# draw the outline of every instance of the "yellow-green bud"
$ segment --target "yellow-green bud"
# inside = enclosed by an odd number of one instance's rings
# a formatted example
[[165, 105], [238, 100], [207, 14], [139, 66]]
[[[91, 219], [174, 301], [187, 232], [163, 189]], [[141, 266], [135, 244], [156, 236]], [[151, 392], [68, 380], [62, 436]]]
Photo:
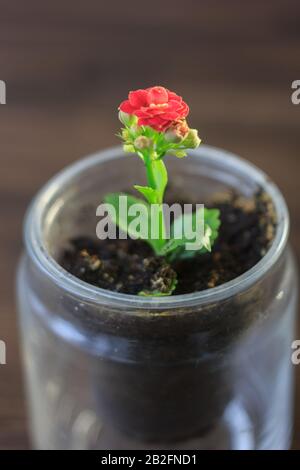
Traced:
[[124, 144], [123, 147], [124, 152], [134, 153], [135, 151], [135, 150], [132, 144]]
[[136, 148], [139, 150], [147, 149], [151, 147], [153, 141], [145, 136], [140, 136], [135, 139], [134, 144], [135, 148]]
[[125, 141], [129, 140], [130, 136], [129, 131], [127, 129], [123, 129], [121, 133], [123, 140]]
[[135, 115], [131, 115], [124, 112], [120, 110], [119, 113], [119, 120], [127, 127], [131, 127], [136, 124], [137, 124], [138, 119]]
[[194, 149], [198, 147], [200, 145], [201, 141], [201, 140], [198, 135], [198, 131], [195, 129], [190, 129], [188, 134], [186, 138], [184, 139], [183, 143], [186, 148]]

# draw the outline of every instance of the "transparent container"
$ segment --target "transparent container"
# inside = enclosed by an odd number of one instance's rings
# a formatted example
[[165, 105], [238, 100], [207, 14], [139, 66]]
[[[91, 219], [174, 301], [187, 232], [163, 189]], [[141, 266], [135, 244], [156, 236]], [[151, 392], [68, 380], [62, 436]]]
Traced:
[[287, 243], [289, 221], [286, 205], [276, 186], [259, 170], [250, 164], [222, 150], [202, 146], [183, 161], [171, 157], [166, 160], [173, 183], [177, 189], [191, 194], [201, 203], [214, 192], [232, 188], [248, 197], [261, 187], [271, 196], [277, 212], [278, 224], [274, 242], [262, 260], [245, 274], [219, 287], [191, 294], [160, 298], [145, 298], [110, 292], [85, 283], [65, 271], [56, 261], [70, 238], [86, 234], [94, 235], [97, 221], [96, 209], [105, 193], [126, 188], [144, 179], [144, 168], [137, 158], [123, 153], [119, 147], [104, 151], [76, 163], [57, 175], [42, 189], [33, 202], [26, 217], [25, 232], [25, 253], [20, 263], [18, 275], [18, 299], [33, 445], [39, 449], [287, 449], [290, 444], [292, 424], [293, 385], [291, 354], [297, 293], [297, 281], [293, 257]]

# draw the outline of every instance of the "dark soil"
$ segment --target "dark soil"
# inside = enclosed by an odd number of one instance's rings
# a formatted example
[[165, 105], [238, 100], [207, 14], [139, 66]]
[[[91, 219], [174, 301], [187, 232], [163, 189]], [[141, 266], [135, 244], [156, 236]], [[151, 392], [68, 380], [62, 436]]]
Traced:
[[162, 258], [154, 256], [152, 250], [146, 242], [131, 239], [123, 240], [100, 240], [87, 237], [72, 240], [70, 249], [65, 250], [60, 261], [63, 267], [77, 277], [89, 283], [108, 290], [129, 294], [137, 294], [143, 291], [154, 291], [167, 292], [177, 273], [177, 286], [173, 294], [184, 294], [199, 291], [217, 286], [229, 281], [244, 273], [256, 264], [266, 253], [274, 237], [276, 228], [276, 215], [270, 198], [264, 192], [259, 192], [251, 199], [246, 199], [235, 194], [223, 194], [215, 197], [209, 206], [220, 209], [221, 217], [221, 225], [218, 238], [211, 253], [197, 255], [189, 260], [180, 261], [169, 264]]

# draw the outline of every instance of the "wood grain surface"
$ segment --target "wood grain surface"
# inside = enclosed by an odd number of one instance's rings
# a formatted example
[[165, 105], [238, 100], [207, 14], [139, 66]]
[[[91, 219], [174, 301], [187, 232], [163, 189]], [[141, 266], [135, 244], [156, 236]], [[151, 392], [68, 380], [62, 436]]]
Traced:
[[[118, 143], [115, 134], [119, 127], [115, 109], [130, 89], [158, 84], [165, 85], [183, 95], [192, 108], [190, 122], [198, 129], [205, 143], [225, 148], [238, 154], [258, 165], [276, 181], [288, 201], [292, 223], [291, 240], [298, 257], [300, 253], [300, 225], [299, 178], [300, 107], [291, 103], [291, 82], [300, 77], [300, 2], [287, 0], [239, 0], [131, 1], [75, 0], [33, 1], [0, 0], [0, 78], [7, 84], [7, 105], [0, 105], [0, 256], [0, 338], [7, 343], [7, 365], [0, 367], [0, 449], [30, 448], [22, 380], [14, 289], [15, 270], [22, 247], [22, 219], [27, 205], [37, 189], [61, 168], [84, 155]], [[294, 369], [297, 377], [294, 448], [300, 449], [300, 365]]]

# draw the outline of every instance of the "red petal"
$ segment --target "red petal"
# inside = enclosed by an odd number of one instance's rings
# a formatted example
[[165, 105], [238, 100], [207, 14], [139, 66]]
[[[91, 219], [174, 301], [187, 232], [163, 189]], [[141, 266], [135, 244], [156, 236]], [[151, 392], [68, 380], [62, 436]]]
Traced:
[[181, 102], [182, 101], [182, 97], [173, 92], [169, 91], [168, 90], [168, 95], [169, 101], [172, 100]]
[[164, 121], [162, 121], [158, 118], [141, 118], [140, 120], [139, 118], [138, 124], [141, 125], [148, 126], [158, 131], [161, 131], [163, 127]]
[[172, 101], [169, 101], [168, 106], [168, 110], [172, 111], [176, 110], [176, 111], [181, 109], [182, 105], [182, 103], [174, 100], [170, 100]]
[[157, 86], [147, 89], [148, 93], [148, 104], [163, 104], [168, 102], [168, 93], [166, 89], [164, 87], [160, 86]]
[[166, 121], [165, 122], [162, 129], [164, 132], [173, 125], [173, 121], [168, 121], [170, 120]]
[[148, 108], [149, 110], [149, 114], [153, 116], [155, 116], [163, 114], [168, 110], [168, 109], [167, 105], [166, 107], [158, 107]]
[[167, 121], [158, 117], [151, 119], [148, 120], [148, 125], [153, 128], [159, 131], [162, 131], [169, 127], [171, 125], [172, 121]]
[[187, 104], [183, 101], [182, 103], [182, 107], [180, 111], [181, 118], [182, 117], [186, 117], [189, 113], [189, 108]]
[[147, 126], [148, 124], [149, 119], [145, 118], [139, 118], [138, 123], [140, 126]]
[[148, 119], [144, 118], [146, 119], [139, 119], [138, 123], [141, 127], [141, 125], [148, 126], [158, 131], [161, 131], [162, 127], [160, 122], [155, 119]]
[[161, 119], [162, 118], [165, 120], [173, 120], [171, 121], [177, 120], [180, 116], [181, 115], [177, 112], [166, 112], [161, 115]]
[[132, 114], [134, 113], [134, 109], [130, 104], [128, 100], [127, 100], [125, 101], [124, 101], [120, 104], [119, 109], [120, 110], [128, 114]]
[[135, 110], [135, 115], [138, 117], [143, 118], [152, 117], [152, 115], [149, 109], [150, 108], [142, 107], [141, 109]]
[[146, 90], [138, 89], [140, 90], [132, 91], [130, 92], [128, 97], [129, 99], [130, 104], [135, 108], [139, 108], [147, 105], [147, 94]]

